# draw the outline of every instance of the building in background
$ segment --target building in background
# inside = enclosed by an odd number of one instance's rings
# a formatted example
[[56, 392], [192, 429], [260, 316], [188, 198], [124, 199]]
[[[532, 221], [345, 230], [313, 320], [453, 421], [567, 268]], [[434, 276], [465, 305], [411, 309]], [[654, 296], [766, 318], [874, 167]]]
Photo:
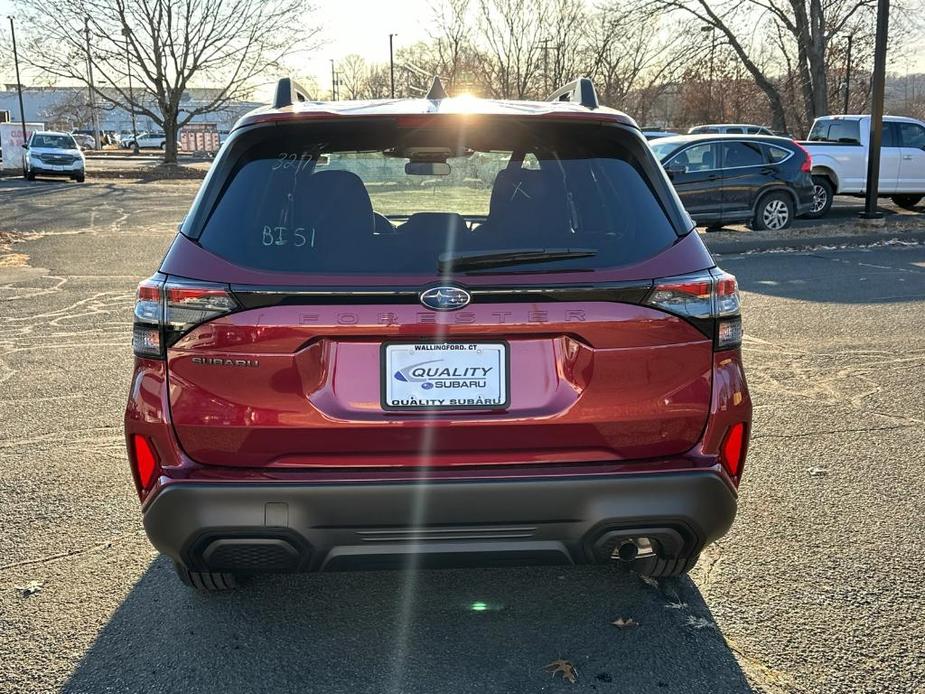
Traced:
[[[90, 130], [92, 121], [86, 87], [23, 87], [23, 103], [27, 122], [43, 122], [47, 128], [67, 132], [75, 130]], [[191, 123], [213, 124], [219, 132], [227, 132], [241, 115], [263, 104], [249, 101], [239, 101], [228, 104], [223, 110], [194, 116]], [[132, 126], [131, 111], [126, 107], [115, 107], [96, 98], [100, 129], [106, 132], [131, 132]], [[191, 88], [185, 93], [180, 107], [189, 112], [207, 104], [220, 93], [221, 89], [205, 88]], [[0, 88], [0, 112], [9, 111], [12, 120], [18, 122], [20, 118], [18, 98], [15, 84], [9, 83]], [[160, 127], [149, 117], [136, 111], [137, 132], [159, 131]]]

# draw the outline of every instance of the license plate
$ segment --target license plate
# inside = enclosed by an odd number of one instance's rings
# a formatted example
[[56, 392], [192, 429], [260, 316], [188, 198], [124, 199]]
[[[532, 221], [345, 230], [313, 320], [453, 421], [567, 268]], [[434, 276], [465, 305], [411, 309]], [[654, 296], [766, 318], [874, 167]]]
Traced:
[[62, 171], [66, 168], [62, 165], [54, 164], [50, 164], [52, 165], [49, 165], [49, 168], [54, 171]]
[[498, 409], [509, 405], [509, 368], [508, 345], [504, 343], [477, 343], [452, 342], [448, 343], [393, 343], [383, 345], [381, 403], [383, 408], [389, 410], [429, 410]]

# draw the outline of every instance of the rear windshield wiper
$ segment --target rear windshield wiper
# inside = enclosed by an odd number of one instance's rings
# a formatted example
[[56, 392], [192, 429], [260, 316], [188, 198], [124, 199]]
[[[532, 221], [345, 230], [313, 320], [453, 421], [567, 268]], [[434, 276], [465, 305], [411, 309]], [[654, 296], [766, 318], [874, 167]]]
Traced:
[[456, 253], [445, 253], [440, 255], [438, 261], [438, 271], [479, 269], [500, 267], [533, 263], [541, 263], [569, 259], [594, 257], [597, 253], [597, 249], [581, 248], [525, 248], [521, 249], [498, 251], [480, 251]]

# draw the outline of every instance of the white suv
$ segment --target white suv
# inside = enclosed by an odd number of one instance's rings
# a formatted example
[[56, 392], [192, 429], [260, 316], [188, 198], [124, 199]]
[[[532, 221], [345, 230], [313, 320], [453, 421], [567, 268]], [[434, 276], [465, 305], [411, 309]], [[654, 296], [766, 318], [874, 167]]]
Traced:
[[38, 176], [66, 176], [78, 182], [85, 181], [85, 158], [77, 143], [70, 134], [46, 131], [32, 132], [23, 152], [23, 175], [28, 180], [33, 180]]

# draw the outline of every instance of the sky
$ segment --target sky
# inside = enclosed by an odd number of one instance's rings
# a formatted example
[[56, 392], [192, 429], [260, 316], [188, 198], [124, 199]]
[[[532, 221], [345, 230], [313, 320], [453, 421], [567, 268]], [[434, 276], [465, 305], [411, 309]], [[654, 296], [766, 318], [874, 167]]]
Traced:
[[[369, 62], [387, 62], [389, 57], [389, 33], [396, 33], [395, 49], [428, 38], [427, 25], [431, 16], [429, 0], [310, 0], [316, 9], [312, 14], [312, 21], [322, 29], [317, 38], [320, 45], [307, 56], [298, 60], [295, 73], [313, 75], [323, 93], [329, 92], [331, 80], [330, 59], [338, 60], [352, 53], [360, 54]], [[916, 56], [900, 65], [888, 63], [888, 70], [899, 72], [912, 71], [925, 71], [925, 46], [921, 46]], [[0, 17], [5, 18], [12, 10], [12, 1], [0, 0]], [[4, 81], [13, 82], [13, 75], [4, 75]], [[0, 28], [5, 33], [8, 29], [5, 20]], [[25, 74], [22, 81], [27, 84], [31, 81]]]
[[330, 59], [337, 59], [353, 53], [361, 54], [367, 61], [384, 63], [389, 60], [389, 33], [399, 34], [393, 38], [395, 49], [427, 38], [427, 23], [430, 18], [430, 6], [427, 0], [313, 0], [317, 12], [313, 14], [322, 30], [319, 39], [325, 43], [314, 52], [318, 55], [307, 62], [307, 73], [314, 75], [322, 89], [330, 89]]

